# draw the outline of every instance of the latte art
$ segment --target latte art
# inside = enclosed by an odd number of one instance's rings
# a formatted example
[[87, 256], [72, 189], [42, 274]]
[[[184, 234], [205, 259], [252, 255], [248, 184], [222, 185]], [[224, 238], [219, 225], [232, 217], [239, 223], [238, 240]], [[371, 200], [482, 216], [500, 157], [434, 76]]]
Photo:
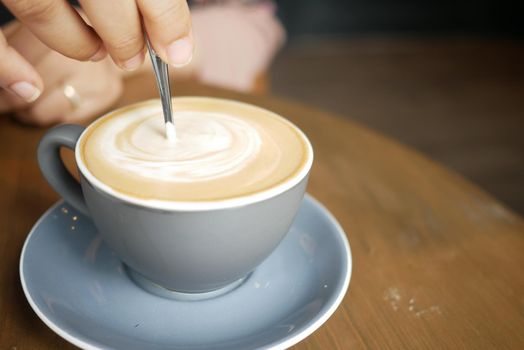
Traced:
[[[146, 178], [170, 182], [183, 182], [206, 181], [228, 176], [239, 171], [256, 158], [261, 146], [260, 131], [256, 127], [236, 118], [221, 114], [189, 111], [179, 111], [173, 116], [177, 131], [177, 140], [169, 141], [163, 133], [164, 121], [157, 111], [152, 111], [151, 116], [139, 117], [131, 123], [127, 120], [114, 120], [108, 122], [101, 134], [103, 141], [98, 145], [99, 151], [108, 161], [117, 163], [120, 168]], [[275, 145], [270, 151], [275, 162], [273, 166], [278, 163], [280, 152]], [[272, 171], [272, 165], [265, 172], [256, 175], [263, 177]]]
[[118, 192], [146, 199], [177, 201], [203, 201], [224, 199], [246, 195], [264, 190], [284, 181], [302, 168], [305, 160], [305, 142], [294, 126], [277, 116], [268, 116], [269, 112], [249, 106], [220, 100], [195, 98], [175, 99], [173, 120], [176, 128], [176, 140], [168, 140], [165, 135], [165, 127], [160, 104], [156, 102], [148, 102], [128, 110], [115, 112], [95, 122], [85, 135], [83, 145], [83, 158], [89, 171], [98, 179]]

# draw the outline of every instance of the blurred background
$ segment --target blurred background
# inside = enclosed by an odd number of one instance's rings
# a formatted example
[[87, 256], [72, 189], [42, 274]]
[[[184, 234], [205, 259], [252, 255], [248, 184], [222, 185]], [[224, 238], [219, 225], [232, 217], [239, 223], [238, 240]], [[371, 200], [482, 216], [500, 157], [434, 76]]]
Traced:
[[489, 192], [517, 212], [524, 214], [524, 73], [523, 12], [519, 2], [484, 0], [431, 0], [427, 1], [405, 0], [287, 0], [278, 2], [277, 14], [287, 31], [287, 41], [269, 68], [270, 93], [317, 106], [363, 124], [408, 145], [461, 174]]
[[[184, 69], [172, 71], [177, 85], [183, 78], [194, 79], [201, 83], [244, 92], [272, 94], [316, 106], [365, 125], [417, 150], [461, 174], [489, 192], [517, 212], [524, 214], [524, 35], [522, 1], [490, 0], [276, 0], [276, 5], [269, 0], [189, 0], [197, 49], [192, 64]], [[122, 91], [122, 73], [109, 61], [90, 66], [98, 69], [92, 72], [85, 65], [58, 55], [49, 54], [42, 73], [53, 81], [73, 81], [81, 97], [91, 97], [91, 114], [80, 115], [80, 110], [64, 112], [50, 108], [51, 102], [40, 101], [41, 109], [34, 103], [25, 110], [4, 109], [3, 112], [15, 112], [19, 120], [29, 124], [44, 125], [96, 116], [112, 108]], [[30, 50], [40, 44], [35, 37], [29, 41], [27, 29], [25, 35], [15, 33], [7, 38], [10, 44]], [[12, 17], [0, 3], [0, 23], [11, 23]], [[92, 80], [99, 74], [106, 87], [92, 88]], [[152, 69], [147, 63], [141, 70], [152, 77]], [[123, 74], [126, 79], [136, 72]], [[2, 28], [8, 34], [8, 24]]]

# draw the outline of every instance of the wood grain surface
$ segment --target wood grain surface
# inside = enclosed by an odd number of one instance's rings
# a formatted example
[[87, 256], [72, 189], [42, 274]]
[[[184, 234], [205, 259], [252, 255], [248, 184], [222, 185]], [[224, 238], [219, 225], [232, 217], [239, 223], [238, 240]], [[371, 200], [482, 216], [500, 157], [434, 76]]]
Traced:
[[[414, 152], [359, 125], [320, 110], [266, 96], [248, 96], [190, 84], [174, 84], [175, 95], [205, 95], [225, 97], [250, 102], [280, 113], [298, 125], [311, 139], [315, 152], [315, 160], [308, 191], [327, 206], [338, 219], [348, 235], [353, 253], [353, 275], [348, 292], [341, 306], [327, 322], [311, 336], [296, 345], [296, 349], [524, 349], [524, 221], [491, 197], [459, 176]], [[23, 294], [18, 275], [19, 256], [24, 240], [35, 221], [58, 197], [41, 177], [36, 160], [36, 146], [45, 130], [25, 127], [13, 122], [9, 116], [1, 116], [0, 122], [0, 349], [14, 350], [37, 349], [71, 349], [75, 348], [46, 327], [32, 311]], [[123, 105], [156, 95], [154, 83], [149, 75], [128, 80], [125, 93], [119, 104]]]

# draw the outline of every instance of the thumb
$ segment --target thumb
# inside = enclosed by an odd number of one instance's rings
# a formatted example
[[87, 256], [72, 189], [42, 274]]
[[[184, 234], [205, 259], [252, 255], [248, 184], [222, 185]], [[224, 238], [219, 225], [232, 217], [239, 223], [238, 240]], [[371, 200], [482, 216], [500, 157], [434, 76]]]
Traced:
[[2, 32], [0, 30], [0, 87], [1, 87], [21, 98], [28, 103], [35, 101], [40, 95], [43, 89], [43, 81], [32, 65], [25, 59], [12, 47], [8, 43]]

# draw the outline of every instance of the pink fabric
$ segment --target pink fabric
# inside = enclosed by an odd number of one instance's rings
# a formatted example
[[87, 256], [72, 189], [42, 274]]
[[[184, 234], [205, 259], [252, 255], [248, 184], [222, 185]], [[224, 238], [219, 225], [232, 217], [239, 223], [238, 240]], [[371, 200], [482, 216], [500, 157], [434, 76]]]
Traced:
[[273, 2], [263, 2], [250, 5], [246, 5], [236, 2], [229, 2], [225, 4], [217, 4], [202, 6], [193, 6], [192, 11], [192, 17], [194, 36], [196, 41], [195, 58], [195, 73], [198, 79], [205, 83], [242, 91], [248, 91], [252, 88], [257, 76], [266, 70], [280, 47], [282, 46], [285, 40], [285, 31], [275, 15]]

